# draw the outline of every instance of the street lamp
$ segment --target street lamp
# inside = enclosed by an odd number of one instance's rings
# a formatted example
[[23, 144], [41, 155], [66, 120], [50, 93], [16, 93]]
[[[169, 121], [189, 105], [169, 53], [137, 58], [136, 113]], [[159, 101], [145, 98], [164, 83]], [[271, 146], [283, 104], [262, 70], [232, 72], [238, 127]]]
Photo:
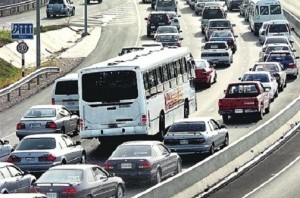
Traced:
[[89, 35], [90, 35], [87, 30], [87, 1], [89, 0], [85, 0], [84, 11], [84, 32], [82, 33], [82, 37]]

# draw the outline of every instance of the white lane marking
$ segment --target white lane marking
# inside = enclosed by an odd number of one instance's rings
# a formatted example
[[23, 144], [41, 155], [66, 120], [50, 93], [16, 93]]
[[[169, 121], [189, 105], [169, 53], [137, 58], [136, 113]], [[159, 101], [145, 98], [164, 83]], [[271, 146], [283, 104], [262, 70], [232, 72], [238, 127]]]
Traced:
[[274, 176], [270, 178], [270, 179], [263, 183], [261, 185], [254, 189], [250, 192], [242, 197], [243, 198], [249, 197], [251, 195], [257, 191], [262, 188], [269, 183], [275, 179], [283, 173], [289, 168], [295, 164], [300, 158], [300, 156], [299, 156], [287, 166], [282, 169], [282, 170], [275, 174], [274, 175]]
[[3, 139], [8, 139], [6, 138], [13, 136], [11, 135], [15, 135], [15, 133], [12, 133], [2, 138]]
[[137, 39], [135, 45], [136, 46], [137, 46], [140, 40], [141, 34], [141, 17], [137, 4], [138, 3], [134, 0], [133, 0], [135, 8], [137, 13], [138, 27], [138, 34]]

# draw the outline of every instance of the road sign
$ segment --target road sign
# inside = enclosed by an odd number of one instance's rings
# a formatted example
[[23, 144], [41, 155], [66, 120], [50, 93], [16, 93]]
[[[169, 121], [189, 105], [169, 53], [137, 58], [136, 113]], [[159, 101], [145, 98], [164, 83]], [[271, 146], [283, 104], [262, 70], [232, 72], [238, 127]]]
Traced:
[[28, 39], [33, 39], [34, 35], [34, 28], [33, 23], [12, 23], [11, 26], [11, 38], [15, 40]]
[[24, 54], [28, 51], [29, 47], [28, 46], [25, 42], [21, 41], [23, 42], [18, 43], [17, 47], [17, 51], [22, 54]]

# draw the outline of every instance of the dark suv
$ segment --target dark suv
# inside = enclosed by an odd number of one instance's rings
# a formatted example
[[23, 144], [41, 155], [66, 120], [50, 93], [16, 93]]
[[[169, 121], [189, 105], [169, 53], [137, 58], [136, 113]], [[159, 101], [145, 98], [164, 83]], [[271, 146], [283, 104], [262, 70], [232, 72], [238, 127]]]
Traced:
[[231, 11], [234, 9], [240, 9], [241, 4], [242, 6], [243, 0], [229, 0], [227, 4], [228, 10]]
[[146, 21], [147, 19], [147, 36], [149, 37], [154, 33], [155, 33], [158, 27], [161, 26], [170, 25], [171, 23], [170, 17], [168, 15], [165, 11], [154, 11], [149, 14], [148, 18], [145, 18]]

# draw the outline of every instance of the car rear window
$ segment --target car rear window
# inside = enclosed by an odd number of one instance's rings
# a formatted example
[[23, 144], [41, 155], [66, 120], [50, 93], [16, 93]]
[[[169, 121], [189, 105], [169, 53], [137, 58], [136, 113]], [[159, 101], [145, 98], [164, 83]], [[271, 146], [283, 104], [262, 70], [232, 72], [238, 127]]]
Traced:
[[122, 146], [118, 146], [116, 150], [113, 152], [111, 157], [142, 157], [151, 156], [151, 147], [148, 145], [120, 145]]
[[168, 19], [167, 15], [165, 14], [151, 14], [150, 21], [154, 23], [163, 22], [167, 23]]
[[29, 109], [26, 113], [24, 117], [25, 118], [34, 118], [51, 117], [55, 117], [56, 115], [56, 109], [54, 108], [31, 108], [33, 109]]
[[259, 93], [258, 88], [257, 90], [256, 85], [252, 84], [237, 84], [235, 85], [231, 85], [229, 88], [227, 93], [225, 97], [227, 98], [231, 98], [248, 97], [254, 97], [258, 95]]
[[254, 67], [254, 71], [264, 71], [277, 72], [279, 71], [276, 65], [272, 64], [258, 64], [260, 65], [255, 65]]
[[269, 27], [269, 33], [273, 33], [284, 32], [288, 32], [288, 29], [286, 24], [270, 24]]
[[18, 145], [15, 150], [45, 150], [54, 149], [56, 146], [56, 140], [53, 138], [25, 138], [27, 139], [23, 139]]
[[214, 21], [210, 23], [209, 26], [212, 27], [230, 27], [230, 22], [228, 21]]
[[225, 43], [207, 43], [204, 45], [204, 49], [225, 49], [227, 47]]
[[269, 79], [267, 75], [265, 74], [245, 74], [242, 79], [242, 81], [256, 81], [265, 82], [269, 82]]
[[221, 9], [204, 9], [202, 16], [202, 19], [210, 19], [221, 18], [225, 17], [223, 15], [223, 11], [222, 13]]
[[63, 4], [64, 3], [63, 0], [50, 0], [49, 3], [50, 4], [56, 4], [54, 3]]
[[55, 91], [55, 95], [69, 95], [76, 94], [77, 96], [78, 92], [78, 81], [74, 80], [70, 81], [58, 81], [56, 84]]
[[82, 181], [83, 174], [83, 170], [75, 169], [55, 169], [53, 170], [49, 170], [44, 173], [38, 180], [37, 182], [36, 182], [38, 186], [40, 182], [41, 183], [45, 184], [46, 183], [52, 184], [59, 183], [57, 184], [66, 183], [77, 183]]
[[201, 121], [189, 122], [175, 123], [172, 125], [168, 131], [169, 132], [202, 132], [206, 131], [206, 127], [205, 122]]

